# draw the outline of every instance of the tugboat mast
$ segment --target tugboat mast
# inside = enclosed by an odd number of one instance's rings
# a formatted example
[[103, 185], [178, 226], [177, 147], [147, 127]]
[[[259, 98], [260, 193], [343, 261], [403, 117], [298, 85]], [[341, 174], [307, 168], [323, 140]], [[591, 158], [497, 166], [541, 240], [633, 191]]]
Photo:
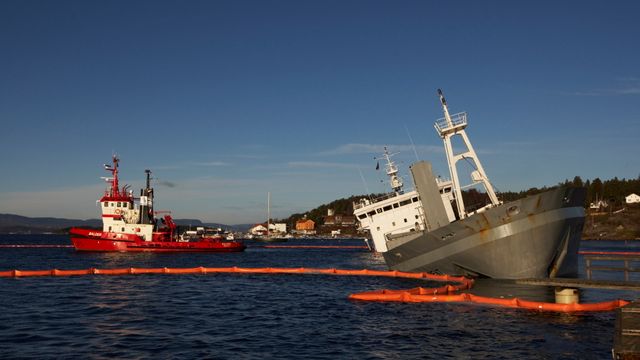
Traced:
[[119, 160], [117, 156], [113, 154], [112, 159], [113, 165], [105, 164], [104, 165], [105, 170], [111, 172], [112, 175], [111, 178], [102, 178], [111, 182], [111, 188], [106, 195], [112, 197], [119, 197], [120, 195], [118, 175], [118, 168]]
[[[438, 133], [443, 140], [453, 186], [458, 213], [461, 219], [469, 215], [466, 211], [462, 195], [462, 187], [458, 177], [457, 166], [457, 162], [463, 159], [472, 161], [475, 168], [471, 173], [472, 184], [467, 186], [473, 186], [477, 184], [483, 184], [491, 202], [491, 207], [500, 204], [500, 203], [489, 180], [465, 131], [467, 124], [467, 116], [466, 112], [459, 113], [452, 116], [449, 113], [447, 103], [441, 89], [437, 89], [438, 93], [443, 109], [444, 117], [436, 121], [434, 125]], [[467, 150], [458, 154], [454, 154], [451, 139], [454, 135], [460, 135]]]

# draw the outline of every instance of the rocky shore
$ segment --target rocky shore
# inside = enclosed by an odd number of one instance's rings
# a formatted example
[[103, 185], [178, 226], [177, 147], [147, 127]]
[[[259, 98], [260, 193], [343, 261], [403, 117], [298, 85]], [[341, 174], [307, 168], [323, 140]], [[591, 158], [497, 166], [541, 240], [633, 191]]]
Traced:
[[619, 209], [607, 209], [603, 211], [587, 211], [587, 215], [585, 219], [585, 224], [582, 237], [583, 240], [599, 240], [603, 239], [610, 240], [640, 240], [640, 205], [628, 205]]

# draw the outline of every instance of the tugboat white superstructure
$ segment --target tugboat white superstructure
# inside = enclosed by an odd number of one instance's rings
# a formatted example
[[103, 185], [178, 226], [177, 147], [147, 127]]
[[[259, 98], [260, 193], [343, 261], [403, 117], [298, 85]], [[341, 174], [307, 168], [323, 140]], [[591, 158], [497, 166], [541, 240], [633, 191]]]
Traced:
[[146, 187], [142, 189], [139, 199], [135, 199], [131, 190], [126, 186], [120, 188], [118, 174], [119, 159], [113, 155], [113, 165], [104, 165], [105, 169], [111, 173], [111, 177], [104, 179], [110, 183], [110, 187], [106, 190], [99, 202], [101, 208], [103, 225], [102, 231], [79, 228], [70, 228], [71, 240], [77, 251], [116, 251], [187, 252], [235, 252], [245, 250], [245, 245], [239, 241], [225, 241], [220, 237], [203, 236], [192, 240], [177, 236], [176, 231], [177, 227], [172, 218], [169, 214], [165, 214], [160, 222], [165, 226], [160, 226], [154, 215], [153, 205], [154, 191], [150, 185], [151, 171], [146, 169]]
[[[396, 190], [383, 199], [375, 201], [364, 199], [354, 205], [354, 211], [362, 227], [370, 230], [377, 250], [382, 253], [390, 269], [403, 271], [432, 272], [501, 278], [537, 278], [575, 275], [577, 271], [577, 251], [584, 221], [584, 189], [561, 187], [505, 204], [500, 202], [466, 134], [467, 118], [466, 113], [450, 115], [444, 95], [438, 90], [445, 117], [436, 121], [435, 128], [443, 140], [452, 181], [447, 185], [441, 184], [434, 175], [428, 162], [420, 161], [410, 167], [416, 189], [409, 197], [411, 206], [402, 211], [393, 211], [400, 208], [399, 196], [406, 195]], [[463, 189], [480, 185], [484, 188], [489, 203], [470, 211], [463, 200]], [[472, 184], [462, 185], [459, 179], [457, 163], [463, 159], [472, 164], [474, 170], [470, 172]], [[460, 136], [466, 149], [455, 154], [451, 141], [454, 136]], [[406, 228], [398, 227], [409, 220], [407, 215], [413, 215], [414, 223]], [[452, 214], [452, 207], [457, 214]]]

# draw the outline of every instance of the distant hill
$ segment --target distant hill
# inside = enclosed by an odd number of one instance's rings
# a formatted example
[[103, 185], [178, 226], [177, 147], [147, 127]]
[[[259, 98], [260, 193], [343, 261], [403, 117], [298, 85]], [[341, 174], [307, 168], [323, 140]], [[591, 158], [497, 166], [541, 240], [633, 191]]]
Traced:
[[[91, 219], [87, 220], [44, 217], [28, 217], [12, 214], [0, 214], [0, 233], [46, 233], [50, 232], [57, 233], [65, 233], [71, 227], [102, 228], [102, 223], [101, 219]], [[219, 227], [235, 231], [245, 231], [252, 225], [248, 224], [229, 225], [214, 223], [204, 223], [200, 220], [196, 219], [174, 219], [175, 223], [182, 227], [186, 227], [190, 226], [195, 227], [201, 226], [208, 227]]]
[[102, 223], [100, 219], [92, 219], [86, 220], [70, 219], [47, 217], [36, 217], [34, 218], [11, 214], [0, 214], [0, 233], [15, 233], [34, 232], [38, 233], [49, 232], [61, 232], [63, 229], [75, 226], [80, 226], [94, 228], [98, 228], [102, 226]]
[[272, 221], [286, 223], [289, 228], [295, 228], [295, 222], [305, 217], [314, 221], [318, 225], [323, 224], [325, 215], [327, 217], [327, 210], [332, 209], [336, 214], [349, 215], [353, 215], [353, 203], [363, 198], [373, 197], [374, 198], [381, 196], [383, 194], [371, 194], [369, 195], [356, 195], [346, 198], [335, 200], [327, 204], [323, 204], [304, 213], [299, 213], [293, 214], [289, 217], [284, 219], [275, 219]]

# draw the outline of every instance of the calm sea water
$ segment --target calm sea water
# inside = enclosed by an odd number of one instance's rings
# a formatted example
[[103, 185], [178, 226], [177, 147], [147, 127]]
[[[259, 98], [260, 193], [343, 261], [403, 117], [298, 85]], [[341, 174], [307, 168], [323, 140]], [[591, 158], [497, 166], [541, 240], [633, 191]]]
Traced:
[[[399, 289], [429, 285], [417, 280], [313, 275], [219, 275], [161, 275], [6, 278], [0, 279], [0, 359], [25, 358], [43, 359], [56, 358], [101, 359], [123, 358], [184, 359], [433, 359], [449, 358], [490, 359], [605, 359], [611, 357], [615, 312], [571, 315], [463, 304], [419, 304], [358, 302], [346, 299], [350, 293], [385, 288]], [[242, 254], [82, 254], [68, 248], [38, 248], [0, 249], [0, 270], [21, 269], [71, 269], [129, 267], [265, 267], [302, 267], [361, 269], [386, 269], [382, 258], [363, 250], [325, 249], [267, 249], [249, 242], [250, 247]], [[553, 289], [522, 286], [492, 280], [481, 280], [471, 292], [496, 296], [516, 296], [534, 300], [553, 301]], [[45, 235], [1, 235], [0, 244], [70, 244], [67, 236]], [[586, 289], [580, 294], [583, 302], [602, 301], [617, 298], [635, 300], [637, 293]], [[589, 250], [640, 249], [639, 243], [590, 242], [582, 247]], [[362, 245], [360, 241], [315, 240], [305, 242], [293, 241], [288, 244]], [[604, 274], [600, 278], [620, 276]]]

